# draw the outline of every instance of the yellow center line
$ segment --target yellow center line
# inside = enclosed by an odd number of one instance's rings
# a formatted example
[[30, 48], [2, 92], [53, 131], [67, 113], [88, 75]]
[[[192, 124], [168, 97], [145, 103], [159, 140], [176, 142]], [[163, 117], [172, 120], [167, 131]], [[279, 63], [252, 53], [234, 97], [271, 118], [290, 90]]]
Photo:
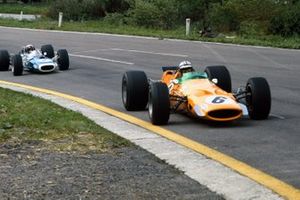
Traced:
[[107, 107], [84, 99], [66, 94], [46, 89], [31, 86], [27, 85], [4, 81], [0, 80], [0, 84], [2, 84], [19, 87], [27, 89], [60, 97], [71, 100], [106, 113], [141, 127], [149, 130], [153, 132], [199, 153], [218, 162], [247, 177], [268, 188], [272, 190], [283, 197], [292, 200], [300, 200], [300, 190], [280, 180], [269, 175], [242, 162], [222, 153], [215, 150], [209, 147], [194, 141], [174, 132], [170, 131], [158, 126], [155, 126], [150, 123], [132, 116]]

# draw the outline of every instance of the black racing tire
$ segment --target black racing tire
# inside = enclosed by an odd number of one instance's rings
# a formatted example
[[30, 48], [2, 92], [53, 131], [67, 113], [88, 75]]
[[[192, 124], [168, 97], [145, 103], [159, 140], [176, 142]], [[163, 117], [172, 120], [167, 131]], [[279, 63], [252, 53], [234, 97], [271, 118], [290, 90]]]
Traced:
[[12, 64], [13, 66], [12, 71], [14, 76], [21, 76], [23, 73], [23, 66], [22, 59], [21, 55], [17, 54], [13, 56], [12, 59]]
[[124, 107], [129, 111], [136, 111], [145, 110], [147, 105], [148, 101], [149, 86], [147, 77], [144, 71], [128, 71], [124, 73], [122, 80], [122, 99]]
[[7, 71], [9, 70], [10, 60], [10, 56], [7, 50], [0, 50], [0, 71]]
[[46, 57], [51, 58], [53, 58], [55, 56], [54, 51], [54, 49], [52, 45], [49, 44], [41, 46], [41, 50], [44, 56], [44, 53], [46, 53]]
[[168, 123], [170, 114], [170, 105], [169, 92], [168, 88], [166, 84], [162, 82], [153, 82], [150, 86], [149, 98], [148, 109], [149, 117], [153, 125], [165, 125]]
[[68, 70], [69, 68], [69, 57], [68, 53], [66, 49], [59, 49], [57, 52], [57, 61], [59, 69], [60, 70]]
[[246, 90], [247, 94], [246, 99], [246, 104], [248, 109], [249, 117], [252, 119], [256, 120], [260, 120], [267, 119], [269, 115], [271, 108], [271, 93], [269, 85], [266, 79], [262, 77], [254, 77], [256, 78], [251, 78], [247, 81]]
[[233, 92], [232, 91], [232, 86], [230, 73], [226, 67], [224, 66], [207, 66], [205, 70], [205, 72], [208, 76], [209, 80], [211, 80], [212, 81], [215, 77], [218, 81], [218, 83], [216, 85], [225, 91], [229, 93]]

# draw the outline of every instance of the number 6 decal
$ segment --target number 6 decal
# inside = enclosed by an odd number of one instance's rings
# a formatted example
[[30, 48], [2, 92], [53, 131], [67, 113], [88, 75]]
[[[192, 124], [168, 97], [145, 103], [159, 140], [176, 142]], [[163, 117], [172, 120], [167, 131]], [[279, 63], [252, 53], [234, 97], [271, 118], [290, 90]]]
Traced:
[[168, 86], [169, 91], [171, 91], [173, 89], [174, 85], [174, 83], [172, 81]]
[[215, 97], [212, 101], [212, 103], [216, 104], [220, 104], [224, 103], [227, 99], [226, 97]]

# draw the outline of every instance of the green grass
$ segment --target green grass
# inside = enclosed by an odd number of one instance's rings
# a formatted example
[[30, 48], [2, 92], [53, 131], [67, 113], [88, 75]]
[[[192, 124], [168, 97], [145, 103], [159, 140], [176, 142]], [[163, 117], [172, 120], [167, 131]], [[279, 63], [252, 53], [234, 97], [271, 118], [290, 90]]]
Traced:
[[0, 4], [0, 13], [10, 13], [19, 14], [22, 10], [24, 14], [41, 14], [41, 15], [45, 14], [48, 10], [49, 4], [45, 3], [37, 3], [29, 4], [31, 3], [25, 4], [17, 4], [13, 3], [15, 4]]
[[249, 45], [266, 46], [274, 47], [287, 48], [300, 49], [300, 37], [296, 37], [284, 38], [284, 37], [268, 35], [264, 36], [237, 36], [233, 39], [227, 38], [206, 38], [202, 37], [194, 30], [189, 37], [185, 36], [185, 27], [181, 27], [173, 30], [163, 30], [140, 27], [127, 25], [119, 25], [110, 23], [104, 20], [93, 20], [81, 22], [73, 22], [67, 21], [63, 22], [63, 26], [60, 28], [57, 27], [57, 22], [47, 18], [43, 18], [36, 21], [21, 21], [9, 19], [0, 19], [0, 24], [1, 26], [29, 28], [40, 29], [59, 30], [70, 31], [93, 32], [109, 33], [120, 34], [132, 35], [147, 36], [156, 37], [161, 39], [166, 38], [181, 39], [201, 41], [216, 42], [226, 43], [241, 44]]
[[225, 43], [229, 43], [245, 45], [262, 46], [274, 47], [281, 48], [300, 49], [300, 37], [291, 37], [287, 38], [279, 36], [269, 35], [265, 35], [267, 36], [235, 36], [237, 37], [233, 39], [225, 38], [212, 38], [214, 39], [207, 38], [203, 39], [203, 41], [216, 42]]
[[53, 103], [30, 95], [12, 91], [6, 89], [0, 88], [0, 143], [12, 141], [40, 140], [45, 142], [52, 149], [56, 150], [83, 151], [99, 151], [97, 152], [109, 151], [115, 148], [131, 145], [128, 141], [119, 137], [94, 123], [80, 114], [63, 108]]

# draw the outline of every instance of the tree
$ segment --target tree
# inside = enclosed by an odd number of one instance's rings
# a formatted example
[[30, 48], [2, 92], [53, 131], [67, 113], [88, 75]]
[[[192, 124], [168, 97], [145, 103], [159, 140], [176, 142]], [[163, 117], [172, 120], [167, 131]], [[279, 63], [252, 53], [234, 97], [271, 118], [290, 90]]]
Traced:
[[197, 21], [202, 22], [202, 26], [204, 30], [210, 27], [209, 14], [213, 4], [217, 4], [216, 3], [221, 5], [223, 4], [223, 0], [192, 0], [194, 1], [186, 0], [176, 0], [179, 8], [179, 15], [180, 15], [182, 19], [189, 18], [190, 18], [194, 21]]

